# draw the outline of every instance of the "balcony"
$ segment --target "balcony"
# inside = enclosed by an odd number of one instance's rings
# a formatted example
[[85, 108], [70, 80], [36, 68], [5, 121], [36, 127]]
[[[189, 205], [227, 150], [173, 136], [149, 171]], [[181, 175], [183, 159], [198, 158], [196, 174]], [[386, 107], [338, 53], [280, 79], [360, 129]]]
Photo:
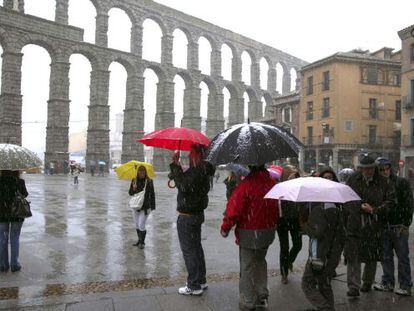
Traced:
[[412, 98], [409, 96], [403, 96], [402, 99], [402, 106], [403, 108], [409, 110], [407, 109], [411, 109], [414, 108], [414, 97]]

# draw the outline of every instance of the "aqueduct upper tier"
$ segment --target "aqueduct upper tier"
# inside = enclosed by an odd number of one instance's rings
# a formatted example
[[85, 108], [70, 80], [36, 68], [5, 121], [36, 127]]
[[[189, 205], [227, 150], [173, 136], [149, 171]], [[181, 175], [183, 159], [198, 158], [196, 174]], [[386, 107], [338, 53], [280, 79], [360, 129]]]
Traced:
[[[306, 62], [284, 52], [150, 0], [91, 0], [96, 9], [96, 21], [95, 44], [83, 42], [83, 29], [68, 25], [68, 12], [69, 0], [56, 0], [55, 21], [24, 14], [24, 0], [3, 0], [3, 5], [0, 9], [0, 43], [3, 49], [2, 66], [2, 79], [0, 103], [0, 142], [22, 144], [22, 105], [21, 82], [22, 48], [29, 44], [35, 44], [43, 47], [49, 52], [51, 63], [46, 140], [45, 162], [68, 160], [69, 96], [69, 83], [70, 55], [78, 53], [88, 58], [92, 66], [90, 88], [86, 162], [103, 160], [109, 163], [109, 108], [108, 103], [109, 81], [109, 65], [115, 61], [123, 64], [127, 72], [127, 85], [122, 150], [122, 160], [143, 159], [143, 147], [135, 142], [143, 132], [144, 118], [143, 96], [144, 92], [144, 70], [152, 68], [158, 76], [155, 128], [174, 126], [174, 76], [179, 74], [185, 81], [183, 126], [200, 129], [200, 84], [203, 80], [209, 87], [207, 126], [207, 135], [211, 137], [224, 128], [223, 107], [223, 89], [227, 88], [231, 94], [229, 125], [243, 122], [243, 95], [246, 91], [249, 96], [249, 119], [254, 120], [262, 116], [260, 112], [262, 96], [270, 104], [276, 93], [276, 63], [283, 66], [283, 92], [290, 92], [291, 82], [290, 71], [293, 67], [297, 72]], [[122, 9], [131, 19], [131, 52], [125, 52], [108, 48], [108, 11], [113, 8]], [[163, 33], [161, 43], [161, 63], [147, 61], [142, 58], [143, 23], [147, 18], [159, 23]], [[173, 35], [174, 29], [181, 29], [188, 38], [187, 54], [187, 69], [175, 68], [172, 61]], [[207, 38], [211, 46], [211, 72], [208, 76], [199, 71], [198, 42], [200, 37]], [[231, 80], [225, 80], [222, 75], [221, 47], [225, 44], [230, 47], [233, 55]], [[241, 55], [245, 50], [251, 56], [251, 85], [242, 82], [242, 66]], [[268, 62], [267, 89], [260, 88], [260, 69], [259, 62], [263, 57]], [[168, 160], [163, 152], [157, 151], [154, 156], [154, 163], [157, 169], [164, 169]]]

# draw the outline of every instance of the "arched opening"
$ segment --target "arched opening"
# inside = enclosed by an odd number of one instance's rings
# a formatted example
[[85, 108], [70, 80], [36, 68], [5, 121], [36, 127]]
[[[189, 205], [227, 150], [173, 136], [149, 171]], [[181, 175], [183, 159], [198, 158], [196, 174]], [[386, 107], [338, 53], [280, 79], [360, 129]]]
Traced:
[[0, 41], [0, 92], [1, 94], [2, 84], [2, 71], [3, 55], [3, 49]]
[[260, 61], [260, 86], [262, 90], [267, 90], [268, 83], [268, 79], [269, 65], [267, 61], [263, 56]]
[[290, 91], [292, 91], [296, 90], [296, 86], [297, 74], [296, 70], [293, 68], [292, 67], [290, 71], [291, 79]]
[[112, 8], [108, 13], [109, 17], [108, 22], [108, 47], [113, 48], [119, 50], [130, 52], [131, 50], [130, 44], [131, 42], [131, 31], [132, 23], [128, 15], [122, 10], [118, 8]]
[[95, 7], [91, 1], [70, 0], [68, 8], [68, 17], [69, 15], [68, 24], [84, 29], [84, 42], [95, 43], [96, 14], [97, 15]]
[[22, 145], [35, 152], [43, 159], [46, 146], [46, 134], [48, 107], [47, 102], [49, 98], [49, 89], [50, 67], [51, 59], [49, 53], [42, 47], [36, 45], [28, 44], [22, 50], [23, 55], [22, 68], [22, 93], [23, 97], [22, 114]]
[[229, 89], [228, 91], [227, 87], [224, 87], [223, 90], [224, 103], [223, 108], [224, 127], [226, 130], [228, 127], [229, 123], [229, 119], [230, 101], [231, 95]]
[[210, 75], [211, 69], [211, 60], [210, 62], [212, 48], [210, 42], [204, 37], [200, 37], [198, 41], [199, 49], [199, 68], [202, 74]]
[[55, 12], [56, 0], [42, 0], [40, 5], [38, 0], [27, 0], [24, 2], [24, 6], [25, 14], [29, 14], [32, 15], [53, 21], [55, 18]]
[[[159, 79], [156, 72], [149, 68], [145, 70], [144, 75], [145, 82], [144, 83], [144, 130], [145, 134], [154, 131], [155, 127], [155, 120], [157, 101], [157, 86]], [[146, 162], [152, 163], [153, 157], [153, 148], [144, 146], [144, 157]]]
[[222, 71], [223, 80], [224, 79], [230, 81], [232, 80], [232, 66], [233, 52], [231, 48], [226, 44], [223, 44], [221, 50]]
[[146, 19], [143, 24], [143, 47], [142, 45], [143, 51], [143, 59], [156, 62], [161, 63], [161, 42], [163, 34], [162, 30], [158, 23], [150, 19]]
[[174, 111], [175, 115], [174, 124], [175, 127], [181, 127], [183, 115], [184, 103], [184, 91], [186, 87], [184, 79], [179, 75], [176, 75], [174, 79]]
[[277, 63], [276, 68], [277, 77], [276, 82], [276, 89], [278, 93], [282, 94], [283, 86], [283, 79], [284, 71], [282, 65], [279, 63]]
[[246, 92], [244, 92], [243, 96], [244, 102], [243, 111], [244, 115], [243, 113], [244, 118], [243, 119], [245, 124], [248, 121], [249, 117], [249, 103], [250, 99], [248, 93]]
[[85, 159], [86, 153], [87, 139], [88, 117], [89, 112], [88, 107], [90, 99], [90, 73], [92, 69], [90, 62], [86, 57], [80, 54], [74, 54], [69, 58], [70, 65], [69, 78], [70, 82], [69, 87], [70, 108], [69, 127], [69, 149], [70, 159], [79, 162]]
[[201, 132], [206, 135], [207, 129], [208, 106], [209, 88], [208, 86], [203, 80], [200, 84], [201, 94], [200, 103], [200, 107], [201, 127]]
[[0, 6], [3, 6], [3, 0], [0, 0]]
[[267, 93], [262, 97], [263, 109], [263, 117], [269, 117], [269, 113], [270, 113], [273, 101], [272, 100], [272, 96], [268, 93]]
[[248, 52], [244, 51], [243, 52], [241, 56], [242, 64], [242, 81], [247, 85], [251, 85], [251, 69], [252, 61], [251, 57]]
[[123, 125], [126, 96], [127, 71], [124, 66], [114, 61], [109, 67], [110, 74], [109, 93], [108, 101], [110, 109], [110, 122], [109, 126], [110, 130], [110, 157], [111, 165], [116, 164], [121, 164], [122, 146], [122, 141]]
[[260, 116], [258, 116], [262, 118], [265, 117], [265, 113], [267, 105], [267, 104], [266, 100], [264, 96], [262, 96], [261, 101], [262, 105], [261, 106]]
[[186, 35], [183, 31], [179, 29], [175, 29], [173, 33], [173, 64], [176, 68], [180, 68], [187, 69], [187, 51], [188, 39]]

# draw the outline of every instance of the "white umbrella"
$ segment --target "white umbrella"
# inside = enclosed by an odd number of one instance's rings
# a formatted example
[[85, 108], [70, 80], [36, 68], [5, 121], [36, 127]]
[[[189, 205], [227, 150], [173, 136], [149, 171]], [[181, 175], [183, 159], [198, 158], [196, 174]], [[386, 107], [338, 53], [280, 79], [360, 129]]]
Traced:
[[0, 144], [0, 170], [25, 170], [33, 168], [37, 168], [42, 166], [42, 162], [35, 153], [21, 146], [10, 144]]
[[343, 203], [352, 201], [362, 200], [349, 186], [336, 182], [330, 181], [330, 180], [318, 177], [302, 177], [283, 182], [275, 185], [264, 197], [268, 199], [277, 199], [298, 202], [322, 202]]

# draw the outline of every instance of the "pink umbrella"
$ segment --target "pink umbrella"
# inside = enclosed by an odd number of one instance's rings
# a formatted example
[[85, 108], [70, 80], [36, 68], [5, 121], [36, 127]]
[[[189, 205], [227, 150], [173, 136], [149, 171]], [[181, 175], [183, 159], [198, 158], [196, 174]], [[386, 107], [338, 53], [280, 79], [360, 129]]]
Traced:
[[351, 201], [357, 201], [362, 199], [348, 186], [337, 182], [330, 181], [330, 180], [318, 177], [301, 177], [277, 184], [266, 194], [265, 198], [270, 199], [277, 199], [298, 202], [322, 202], [343, 203]]

